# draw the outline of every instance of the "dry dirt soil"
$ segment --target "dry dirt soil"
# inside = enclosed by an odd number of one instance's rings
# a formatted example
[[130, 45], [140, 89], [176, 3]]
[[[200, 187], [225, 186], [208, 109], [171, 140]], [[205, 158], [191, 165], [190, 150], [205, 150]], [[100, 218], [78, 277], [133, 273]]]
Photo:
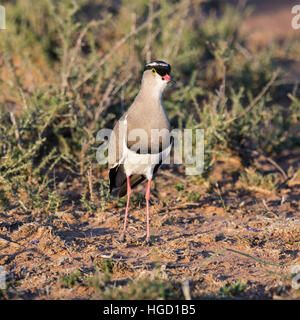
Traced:
[[[214, 171], [219, 186], [182, 181], [181, 170], [162, 170], [153, 186], [151, 221], [152, 247], [144, 245], [145, 233], [145, 206], [142, 195], [143, 185], [137, 190], [142, 196], [136, 196], [132, 202], [129, 219], [128, 234], [126, 243], [119, 242], [124, 215], [124, 208], [120, 207], [116, 201], [108, 201], [104, 210], [101, 209], [101, 202], [95, 201], [97, 207], [95, 211], [77, 209], [76, 200], [80, 198], [81, 185], [74, 180], [63, 186], [74, 200], [73, 205], [66, 206], [64, 211], [54, 213], [50, 218], [41, 210], [25, 213], [15, 210], [0, 214], [1, 238], [0, 264], [5, 267], [9, 289], [7, 297], [17, 299], [86, 299], [95, 297], [95, 288], [82, 283], [69, 288], [62, 284], [61, 277], [80, 271], [82, 276], [91, 277], [95, 271], [95, 266], [105, 259], [112, 259], [115, 263], [110, 281], [119, 284], [130, 279], [136, 279], [153, 274], [154, 269], [160, 268], [171, 282], [180, 283], [185, 279], [190, 279], [190, 293], [193, 298], [209, 298], [220, 297], [218, 293], [221, 288], [240, 280], [247, 287], [239, 294], [240, 298], [266, 299], [273, 298], [299, 298], [299, 291], [292, 288], [292, 266], [300, 265], [300, 180], [291, 180], [275, 192], [244, 185], [234, 178], [241, 167], [238, 157], [220, 161]], [[280, 164], [283, 168], [296, 163], [299, 167], [300, 152], [283, 158]], [[233, 251], [225, 251], [215, 257], [211, 255], [223, 249], [231, 249], [272, 264], [279, 264], [279, 266], [265, 265], [249, 257]], [[272, 171], [272, 164], [257, 158], [258, 165]], [[178, 185], [184, 186], [184, 190], [177, 191]]]
[[[135, 198], [130, 208], [127, 243], [119, 242], [125, 210], [116, 200], [109, 201], [102, 207], [103, 203], [95, 198], [95, 210], [85, 210], [75, 205], [82, 194], [81, 186], [78, 180], [74, 179], [59, 186], [71, 200], [62, 211], [47, 215], [41, 210], [30, 212], [15, 210], [0, 213], [0, 265], [5, 268], [9, 288], [3, 297], [13, 299], [86, 299], [95, 298], [95, 287], [78, 282], [71, 289], [62, 284], [61, 277], [79, 271], [84, 278], [95, 273], [95, 265], [106, 259], [111, 259], [115, 262], [110, 281], [117, 284], [152, 274], [155, 268], [160, 268], [171, 282], [180, 283], [185, 279], [190, 279], [190, 293], [193, 298], [220, 298], [219, 290], [239, 279], [247, 286], [238, 294], [238, 298], [257, 299], [299, 299], [300, 292], [292, 287], [292, 267], [300, 264], [300, 180], [291, 179], [274, 191], [243, 185], [236, 177], [242, 166], [239, 158], [232, 158], [217, 162], [213, 174], [214, 178], [218, 185], [186, 180], [182, 168], [164, 168], [153, 182], [151, 221], [152, 246], [148, 247], [144, 243], [146, 225], [145, 206], [142, 196]], [[285, 171], [292, 165], [295, 169], [300, 168], [300, 151], [295, 151], [284, 155], [275, 161]], [[273, 163], [258, 157], [255, 161], [257, 166], [265, 172], [279, 172]], [[265, 19], [269, 14], [265, 10], [265, 18], [262, 12], [249, 20], [250, 26]], [[280, 8], [276, 12], [276, 18], [282, 12], [282, 17], [286, 16], [286, 8]], [[143, 196], [145, 185], [135, 191]], [[223, 251], [217, 256], [212, 255], [223, 249], [230, 249], [234, 251]], [[262, 264], [260, 260], [268, 263], [276, 265]], [[105, 178], [108, 172], [103, 172]]]

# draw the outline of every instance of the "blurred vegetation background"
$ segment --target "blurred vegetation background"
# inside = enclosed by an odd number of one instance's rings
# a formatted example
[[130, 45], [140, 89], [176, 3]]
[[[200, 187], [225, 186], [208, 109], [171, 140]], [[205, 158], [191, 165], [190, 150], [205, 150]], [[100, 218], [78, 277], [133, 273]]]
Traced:
[[[78, 184], [82, 187], [80, 203], [93, 210], [93, 190], [104, 204], [107, 198], [106, 168], [98, 166], [95, 154], [99, 144], [96, 140], [97, 130], [111, 126], [130, 105], [138, 91], [144, 64], [153, 59], [165, 60], [172, 65], [172, 73], [177, 82], [176, 86], [166, 89], [164, 101], [173, 128], [205, 128], [205, 170], [200, 181], [210, 179], [211, 170], [219, 158], [240, 157], [245, 168], [240, 177], [243, 182], [267, 183], [272, 189], [278, 177], [268, 176], [265, 180], [262, 174], [248, 170], [255, 152], [273, 160], [300, 147], [299, 121], [300, 115], [300, 95], [297, 79], [288, 79], [286, 69], [291, 62], [299, 62], [300, 38], [295, 36], [278, 41], [269, 42], [264, 46], [249, 46], [251, 31], [243, 28], [244, 21], [254, 9], [243, 2], [228, 4], [221, 1], [188, 0], [166, 1], [46, 0], [11, 0], [2, 2], [6, 9], [6, 29], [0, 32], [0, 204], [3, 210], [17, 207], [26, 212], [40, 207], [47, 211], [54, 211], [74, 199], [68, 198], [65, 183]], [[292, 167], [283, 177], [279, 174], [281, 183], [296, 174]]]

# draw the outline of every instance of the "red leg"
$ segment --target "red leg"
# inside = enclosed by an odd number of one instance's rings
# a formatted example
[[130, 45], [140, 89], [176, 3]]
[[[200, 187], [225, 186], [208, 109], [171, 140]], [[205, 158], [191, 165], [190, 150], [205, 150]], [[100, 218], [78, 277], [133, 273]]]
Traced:
[[151, 179], [148, 180], [146, 195], [145, 195], [147, 210], [147, 228], [146, 243], [149, 244], [150, 244], [150, 226], [149, 211], [149, 207], [150, 193], [151, 183]]
[[130, 184], [130, 178], [131, 177], [127, 176], [127, 201], [125, 215], [124, 221], [123, 232], [121, 236], [121, 241], [125, 241], [125, 237], [127, 224], [128, 213], [129, 209], [130, 197], [132, 192]]

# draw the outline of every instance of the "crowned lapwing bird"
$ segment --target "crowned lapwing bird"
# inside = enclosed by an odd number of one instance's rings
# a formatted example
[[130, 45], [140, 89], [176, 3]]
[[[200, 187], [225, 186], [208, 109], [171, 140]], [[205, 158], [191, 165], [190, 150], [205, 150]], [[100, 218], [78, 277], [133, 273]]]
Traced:
[[150, 229], [149, 206], [151, 182], [159, 167], [169, 159], [173, 141], [170, 134], [170, 125], [162, 100], [163, 92], [169, 82], [176, 82], [170, 77], [171, 70], [171, 66], [167, 63], [163, 61], [152, 61], [145, 66], [142, 78], [140, 90], [134, 100], [127, 112], [122, 116], [116, 124], [110, 137], [108, 150], [110, 189], [110, 193], [117, 193], [120, 198], [127, 194], [127, 202], [126, 206], [123, 230], [121, 237], [121, 241], [125, 241], [130, 199], [132, 193], [132, 189], [145, 180], [147, 180], [147, 185], [145, 197], [146, 201], [146, 217], [147, 223], [146, 244], [150, 246]]

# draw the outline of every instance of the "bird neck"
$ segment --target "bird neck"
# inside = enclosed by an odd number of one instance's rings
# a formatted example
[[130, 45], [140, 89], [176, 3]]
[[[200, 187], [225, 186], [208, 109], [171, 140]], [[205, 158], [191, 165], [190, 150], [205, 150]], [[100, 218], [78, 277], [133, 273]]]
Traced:
[[165, 87], [165, 85], [163, 85], [157, 84], [157, 86], [149, 88], [149, 86], [145, 85], [146, 84], [142, 82], [141, 88], [139, 94], [140, 95], [145, 99], [146, 99], [152, 103], [159, 102], [157, 103], [162, 103], [162, 98]]

